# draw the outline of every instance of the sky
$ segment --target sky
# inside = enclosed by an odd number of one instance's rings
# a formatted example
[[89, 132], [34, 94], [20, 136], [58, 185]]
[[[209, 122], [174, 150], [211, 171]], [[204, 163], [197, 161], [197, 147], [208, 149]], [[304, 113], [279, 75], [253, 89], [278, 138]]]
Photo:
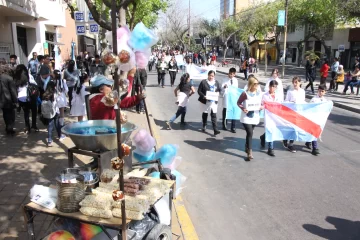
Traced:
[[[220, 0], [190, 0], [190, 4], [192, 15], [193, 15], [197, 18], [201, 18], [200, 17], [211, 20], [214, 19], [219, 19], [220, 17]], [[187, 3], [185, 4], [188, 5], [188, 0], [182, 0]]]

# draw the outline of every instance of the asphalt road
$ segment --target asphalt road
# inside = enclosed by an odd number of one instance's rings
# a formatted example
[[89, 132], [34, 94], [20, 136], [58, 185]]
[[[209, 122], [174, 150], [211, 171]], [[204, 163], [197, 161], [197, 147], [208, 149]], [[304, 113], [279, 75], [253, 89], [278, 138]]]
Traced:
[[[341, 240], [360, 239], [360, 158], [359, 115], [343, 110], [334, 108], [330, 116], [319, 144], [321, 155], [312, 156], [302, 143], [295, 143], [298, 153], [292, 153], [283, 148], [281, 143], [275, 143], [275, 158], [266, 155], [266, 149], [261, 149], [259, 137], [264, 131], [262, 124], [255, 128], [253, 149], [254, 159], [250, 162], [245, 161], [245, 132], [237, 121], [237, 133], [222, 131], [217, 137], [213, 137], [211, 127], [206, 134], [201, 131], [201, 112], [196, 93], [190, 100], [186, 119], [188, 126], [181, 129], [178, 119], [171, 130], [167, 130], [165, 122], [176, 112], [175, 97], [169, 83], [169, 75], [165, 75], [167, 85], [164, 89], [157, 86], [157, 76], [154, 71], [148, 74], [147, 100], [158, 127], [162, 143], [174, 143], [180, 146], [179, 155], [183, 157], [183, 161], [178, 170], [182, 172], [187, 178], [182, 194], [187, 209], [200, 238], [206, 240], [245, 240], [249, 239], [260, 240], [301, 240], [320, 239]], [[221, 127], [221, 117], [222, 103], [219, 103], [218, 126]], [[220, 80], [225, 76], [217, 74], [216, 79]], [[244, 81], [240, 80], [240, 87], [244, 86]], [[179, 73], [175, 83], [179, 83]], [[208, 126], [212, 126], [209, 119]], [[197, 86], [200, 81], [195, 81]]]

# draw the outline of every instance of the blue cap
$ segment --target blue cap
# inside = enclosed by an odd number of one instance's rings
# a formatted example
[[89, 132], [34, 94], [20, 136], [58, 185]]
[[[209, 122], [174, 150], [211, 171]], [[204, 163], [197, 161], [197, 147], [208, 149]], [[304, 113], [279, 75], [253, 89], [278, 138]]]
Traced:
[[106, 78], [104, 75], [97, 75], [93, 77], [90, 82], [92, 87], [98, 87], [102, 85], [106, 85], [111, 86], [114, 84], [114, 81], [111, 79]]

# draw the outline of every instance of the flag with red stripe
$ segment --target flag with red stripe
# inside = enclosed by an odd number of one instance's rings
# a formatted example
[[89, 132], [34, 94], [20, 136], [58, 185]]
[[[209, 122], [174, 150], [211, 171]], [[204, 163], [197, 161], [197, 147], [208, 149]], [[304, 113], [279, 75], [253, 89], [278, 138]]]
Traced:
[[291, 140], [307, 142], [313, 141], [320, 137], [333, 106], [333, 101], [326, 101], [328, 102], [299, 104], [293, 103], [285, 103], [265, 102], [265, 131], [266, 141], [269, 142], [281, 140]]

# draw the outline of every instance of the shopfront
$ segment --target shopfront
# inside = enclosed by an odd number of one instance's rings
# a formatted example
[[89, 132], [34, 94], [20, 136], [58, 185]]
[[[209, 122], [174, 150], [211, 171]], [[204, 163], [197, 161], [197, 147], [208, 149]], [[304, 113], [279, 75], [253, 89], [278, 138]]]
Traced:
[[350, 51], [350, 64], [348, 67], [351, 69], [355, 62], [355, 57], [358, 56], [359, 58], [360, 54], [360, 28], [352, 28], [354, 29], [350, 29], [349, 33]]

